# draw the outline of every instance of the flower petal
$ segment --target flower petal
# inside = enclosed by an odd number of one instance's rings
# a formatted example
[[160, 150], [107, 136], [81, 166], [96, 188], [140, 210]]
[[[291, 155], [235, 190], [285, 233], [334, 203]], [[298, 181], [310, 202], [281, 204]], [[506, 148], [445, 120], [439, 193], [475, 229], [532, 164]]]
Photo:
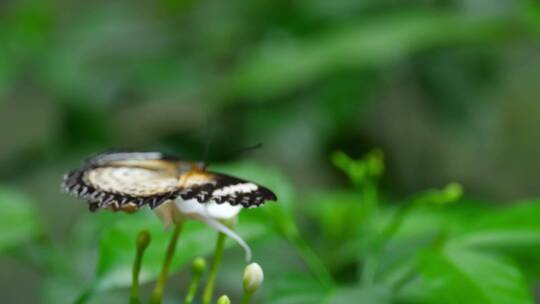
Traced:
[[239, 235], [231, 229], [222, 223], [217, 220], [207, 216], [201, 216], [198, 219], [204, 222], [209, 226], [222, 233], [223, 233], [235, 241], [244, 249], [245, 253], [246, 262], [250, 261], [252, 257], [251, 249]]
[[233, 206], [227, 203], [218, 204], [212, 201], [202, 204], [195, 199], [184, 200], [178, 197], [175, 201], [177, 207], [180, 213], [188, 215], [200, 215], [209, 216], [213, 218], [223, 220], [227, 220], [236, 217], [242, 208], [243, 207], [239, 205]]

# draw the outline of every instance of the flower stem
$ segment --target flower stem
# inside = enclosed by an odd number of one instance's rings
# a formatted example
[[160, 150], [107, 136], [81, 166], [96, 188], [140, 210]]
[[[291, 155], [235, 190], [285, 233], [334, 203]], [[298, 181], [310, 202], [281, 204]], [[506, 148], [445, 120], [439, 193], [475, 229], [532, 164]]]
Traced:
[[188, 292], [184, 300], [184, 304], [192, 304], [199, 285], [200, 280], [201, 276], [195, 277], [195, 275], [192, 279], [192, 280], [189, 287]]
[[222, 233], [218, 233], [218, 236], [215, 249], [215, 253], [212, 262], [209, 277], [203, 293], [202, 304], [210, 304], [213, 294], [216, 277], [223, 253], [225, 241], [226, 239], [226, 235]]
[[142, 263], [142, 260], [144, 253], [150, 242], [150, 235], [148, 231], [144, 230], [138, 234], [136, 242], [136, 253], [132, 271], [132, 282], [130, 300], [130, 304], [136, 304], [140, 303], [139, 294], [139, 275]]
[[251, 297], [252, 299], [253, 292], [244, 292], [242, 299], [241, 304], [249, 304], [251, 301]]
[[184, 304], [192, 304], [199, 286], [201, 279], [202, 276], [206, 267], [205, 262], [203, 258], [198, 258], [193, 262], [192, 271], [192, 277], [190, 285], [186, 296], [184, 300]]
[[175, 225], [175, 227], [169, 243], [163, 265], [161, 271], [160, 275], [157, 281], [150, 300], [150, 304], [160, 304], [162, 300], [163, 293], [166, 283], [170, 266], [172, 262], [174, 255], [178, 238], [182, 229], [183, 221], [178, 221]]

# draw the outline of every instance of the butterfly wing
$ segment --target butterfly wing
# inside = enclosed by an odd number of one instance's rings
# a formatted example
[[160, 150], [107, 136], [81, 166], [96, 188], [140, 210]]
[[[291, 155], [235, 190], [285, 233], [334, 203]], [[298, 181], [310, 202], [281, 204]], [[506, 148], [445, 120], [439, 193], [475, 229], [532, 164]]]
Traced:
[[64, 177], [63, 188], [77, 197], [88, 201], [91, 211], [105, 208], [130, 212], [135, 211], [147, 204], [153, 209], [168, 200], [173, 200], [179, 196], [185, 199], [195, 199], [200, 203], [211, 201], [247, 207], [259, 206], [268, 200], [275, 201], [277, 196], [268, 189], [257, 184], [227, 175], [203, 170], [195, 163], [183, 161], [157, 152], [119, 152], [99, 154], [87, 159], [83, 167], [72, 171]]
[[252, 182], [224, 174], [214, 172], [202, 171], [193, 171], [184, 174], [181, 178], [180, 196], [184, 199], [196, 199], [199, 203], [204, 203], [209, 201], [213, 201], [219, 204], [224, 203], [228, 203], [232, 205], [241, 205], [244, 207], [255, 207], [260, 205], [267, 201], [276, 201], [277, 197], [272, 191], [267, 188]]
[[114, 210], [134, 211], [146, 204], [153, 208], [167, 200], [176, 198], [178, 194], [177, 188], [178, 178], [176, 169], [178, 162], [170, 160], [159, 153], [112, 153], [102, 154], [89, 158], [83, 167], [72, 171], [64, 177], [63, 188], [79, 198], [87, 200], [92, 211], [105, 208], [110, 208]]

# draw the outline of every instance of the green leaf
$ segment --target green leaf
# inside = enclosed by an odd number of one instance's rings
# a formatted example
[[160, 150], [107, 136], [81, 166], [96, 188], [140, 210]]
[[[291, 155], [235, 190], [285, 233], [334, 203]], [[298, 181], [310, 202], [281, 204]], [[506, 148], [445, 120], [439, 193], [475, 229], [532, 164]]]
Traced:
[[277, 278], [270, 278], [270, 285], [271, 283], [268, 303], [273, 304], [330, 304], [353, 303], [385, 304], [390, 303], [391, 295], [390, 290], [381, 286], [373, 286], [369, 288], [351, 287], [329, 288], [323, 286], [315, 278], [303, 273], [289, 273], [284, 276]]
[[433, 303], [450, 304], [464, 303], [487, 304], [532, 304], [533, 300], [525, 280], [522, 274], [517, 267], [508, 261], [493, 255], [468, 250], [447, 248], [440, 250], [429, 250], [420, 256], [420, 268], [425, 284], [422, 288], [428, 288], [430, 297]]
[[526, 202], [494, 212], [488, 213], [476, 218], [464, 231], [450, 240], [450, 246], [498, 250], [512, 254], [538, 257], [540, 253], [540, 213], [540, 203], [535, 201], [531, 202]]
[[289, 273], [281, 277], [269, 280], [270, 288], [268, 304], [316, 304], [323, 303], [325, 298], [329, 296], [331, 291], [330, 289], [324, 287], [319, 281], [305, 273]]
[[368, 288], [351, 287], [339, 289], [332, 293], [332, 294], [324, 303], [330, 304], [353, 303], [386, 304], [392, 303], [391, 298], [391, 292], [388, 288], [380, 286], [372, 286]]
[[365, 223], [366, 219], [370, 212], [364, 204], [364, 197], [357, 191], [338, 190], [328, 191], [315, 193], [309, 196], [304, 207], [307, 214], [320, 224], [322, 234], [319, 238], [338, 241], [342, 241], [355, 236], [366, 230]]
[[0, 252], [13, 248], [30, 241], [40, 234], [42, 226], [40, 224], [39, 218], [34, 207], [34, 203], [31, 198], [23, 193], [11, 188], [4, 187], [0, 187]]

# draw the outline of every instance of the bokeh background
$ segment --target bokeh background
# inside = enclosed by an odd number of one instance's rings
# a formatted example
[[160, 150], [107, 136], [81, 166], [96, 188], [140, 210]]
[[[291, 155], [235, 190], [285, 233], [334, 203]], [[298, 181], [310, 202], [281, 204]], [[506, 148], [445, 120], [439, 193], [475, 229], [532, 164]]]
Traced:
[[[114, 1], [42, 1], [25, 0], [0, 2], [0, 183], [9, 206], [21, 200], [30, 202], [45, 236], [56, 251], [69, 250], [66, 244], [73, 241], [73, 233], [91, 220], [84, 204], [58, 191], [62, 175], [90, 154], [112, 148], [163, 151], [189, 159], [205, 159], [216, 166], [245, 163], [278, 173], [295, 192], [294, 205], [310, 203], [303, 198], [319, 190], [348, 187], [349, 181], [331, 164], [330, 155], [339, 149], [356, 158], [377, 147], [385, 154], [385, 174], [381, 182], [382, 194], [392, 198], [407, 197], [422, 189], [442, 186], [455, 180], [464, 186], [466, 196], [492, 209], [521, 199], [539, 197], [540, 165], [540, 5], [535, 1], [481, 0], [425, 0], [409, 1], [375, 0], [216, 1], [208, 0]], [[54, 302], [46, 290], [51, 271], [37, 271], [28, 260], [36, 260], [33, 248], [29, 258], [15, 249], [0, 257], [0, 298], [2, 303], [25, 303]], [[274, 255], [273, 263], [280, 264], [279, 255], [293, 265], [301, 264], [288, 247], [278, 240], [253, 244], [256, 256]], [[125, 302], [126, 289], [101, 294], [101, 303]], [[241, 250], [231, 248], [226, 274], [241, 266]], [[318, 237], [301, 210], [295, 216], [315, 242]], [[83, 263], [87, 277], [94, 271], [96, 253], [89, 253]], [[263, 148], [245, 153], [234, 153], [240, 148], [263, 142]], [[345, 266], [333, 272], [342, 282], [350, 279]], [[237, 289], [224, 276], [221, 289]], [[98, 240], [88, 239], [87, 248], [98, 248]], [[74, 285], [85, 285], [89, 280], [83, 278]]]

